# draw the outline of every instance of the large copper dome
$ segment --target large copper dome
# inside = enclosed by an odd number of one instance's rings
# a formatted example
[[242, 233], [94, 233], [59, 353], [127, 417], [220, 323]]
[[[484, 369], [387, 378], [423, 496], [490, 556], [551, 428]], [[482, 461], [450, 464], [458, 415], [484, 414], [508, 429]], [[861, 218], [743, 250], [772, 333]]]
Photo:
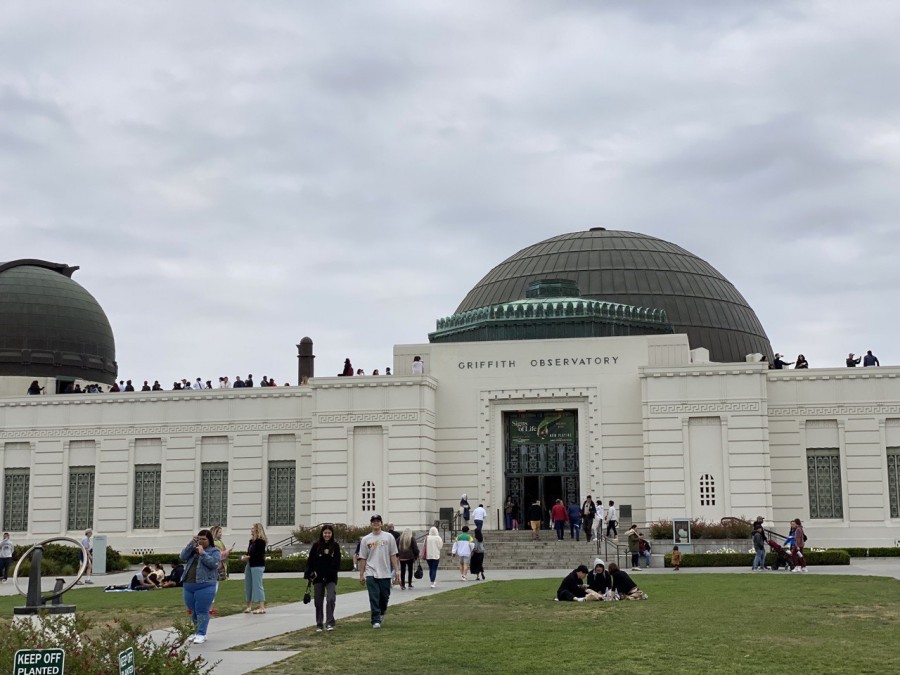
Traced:
[[692, 348], [703, 347], [709, 349], [711, 360], [721, 362], [744, 361], [747, 354], [760, 353], [772, 356], [771, 346], [763, 328], [755, 313], [733, 284], [708, 263], [675, 244], [643, 234], [594, 228], [588, 231], [560, 235], [525, 248], [493, 268], [466, 296], [457, 309], [456, 313], [522, 299], [530, 282], [542, 279], [567, 279], [576, 282], [582, 297], [640, 307], [664, 309], [676, 333], [687, 333]]

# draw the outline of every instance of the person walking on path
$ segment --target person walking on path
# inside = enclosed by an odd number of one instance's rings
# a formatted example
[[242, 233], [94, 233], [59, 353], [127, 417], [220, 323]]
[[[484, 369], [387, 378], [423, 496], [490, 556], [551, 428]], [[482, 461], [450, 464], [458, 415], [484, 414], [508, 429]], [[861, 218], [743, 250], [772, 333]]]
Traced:
[[476, 530], [483, 529], [484, 520], [486, 519], [486, 511], [483, 506], [480, 502], [477, 507], [472, 511], [472, 519], [474, 522]]
[[755, 554], [752, 566], [752, 571], [765, 571], [765, 551], [766, 537], [762, 524], [758, 522], [754, 522], [753, 529], [751, 537]]
[[529, 506], [526, 514], [532, 531], [532, 535], [531, 540], [540, 540], [539, 533], [543, 516], [543, 510], [539, 500], [537, 500], [530, 506]]
[[429, 570], [429, 576], [431, 584], [431, 588], [435, 588], [437, 574], [442, 548], [444, 543], [436, 527], [431, 527], [423, 545], [422, 558], [426, 560]]
[[401, 575], [401, 590], [406, 590], [407, 587], [413, 590], [413, 583], [412, 585], [414, 564], [419, 556], [419, 552], [418, 545], [411, 529], [407, 527], [400, 536], [398, 540], [398, 558], [400, 563]]
[[575, 499], [571, 497], [567, 513], [570, 526], [570, 539], [574, 539], [580, 541], [580, 535], [582, 523], [582, 512]]
[[586, 537], [593, 542], [594, 537], [593, 522], [597, 512], [596, 507], [590, 495], [587, 496], [581, 507], [581, 514], [583, 522], [583, 530]]
[[381, 629], [388, 606], [391, 590], [392, 568], [398, 584], [400, 580], [400, 572], [396, 539], [390, 534], [382, 530], [383, 521], [381, 515], [375, 514], [369, 519], [373, 531], [361, 539], [359, 563], [359, 583], [367, 587], [370, 605], [372, 628]]
[[807, 572], [804, 552], [806, 537], [799, 517], [791, 522], [791, 536], [793, 536], [793, 541], [791, 545], [791, 556], [794, 567], [792, 572]]
[[207, 529], [202, 529], [189, 541], [180, 554], [180, 558], [185, 564], [183, 576], [183, 597], [186, 606], [191, 615], [191, 620], [197, 631], [187, 639], [188, 643], [203, 644], [207, 639], [207, 631], [210, 618], [209, 611], [215, 597], [218, 580], [218, 567], [221, 557], [219, 549], [215, 546], [212, 533]]
[[484, 565], [485, 549], [482, 529], [476, 529], [474, 533], [474, 542], [472, 552], [470, 570], [475, 576], [475, 580], [484, 580]]
[[[267, 543], [267, 536], [261, 523], [255, 523], [251, 529], [251, 537], [248, 544], [248, 553], [240, 558], [247, 563], [244, 570], [246, 607], [243, 613], [266, 614], [265, 599], [265, 594], [263, 586], [263, 577], [265, 569], [265, 555]], [[251, 606], [255, 601], [259, 606], [254, 610]]]
[[469, 568], [472, 549], [474, 541], [469, 532], [468, 526], [463, 526], [462, 530], [454, 543], [451, 553], [454, 556], [459, 556], [460, 571], [462, 580], [466, 582]]
[[637, 571], [641, 568], [639, 566], [640, 544], [640, 539], [636, 525], [632, 524], [630, 529], [625, 534], [627, 537], [629, 554], [631, 554], [631, 571]]
[[12, 559], [14, 551], [14, 546], [11, 540], [8, 532], [4, 532], [0, 544], [0, 583], [7, 584], [8, 576], [8, 572]]
[[[79, 551], [79, 562], [83, 561], [86, 550], [87, 553], [87, 562], [83, 579], [83, 584], [94, 584], [91, 578], [92, 574], [93, 555], [92, 546], [92, 541], [93, 531], [89, 528], [80, 542], [84, 551]], [[77, 583], [82, 583], [82, 580]]]
[[564, 539], [564, 531], [565, 525], [568, 520], [568, 513], [561, 499], [557, 499], [551, 510], [551, 519], [555, 528], [558, 542]]
[[305, 579], [312, 581], [314, 590], [314, 597], [317, 632], [322, 632], [323, 628], [329, 631], [334, 630], [335, 624], [334, 612], [336, 603], [336, 585], [340, 568], [341, 554], [340, 545], [335, 541], [333, 526], [326, 524], [321, 528], [319, 538], [311, 547], [304, 575]]
[[606, 537], [609, 538], [611, 530], [613, 533], [614, 541], [618, 541], [617, 523], [618, 525], [616, 508], [613, 500], [610, 500], [607, 512], [607, 516]]

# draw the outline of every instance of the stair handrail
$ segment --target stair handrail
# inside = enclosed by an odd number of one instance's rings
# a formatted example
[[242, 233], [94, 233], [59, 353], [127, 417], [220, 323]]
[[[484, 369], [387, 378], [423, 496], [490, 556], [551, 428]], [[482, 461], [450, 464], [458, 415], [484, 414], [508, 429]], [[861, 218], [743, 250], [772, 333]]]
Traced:
[[[720, 524], [725, 525], [729, 522], [738, 522], [752, 526], [754, 522], [739, 517], [731, 516], [727, 516], [720, 519]], [[772, 538], [778, 538], [783, 541], [787, 539], [789, 535], [784, 535], [767, 528], [763, 527], [763, 531], [767, 534], [767, 539]]]

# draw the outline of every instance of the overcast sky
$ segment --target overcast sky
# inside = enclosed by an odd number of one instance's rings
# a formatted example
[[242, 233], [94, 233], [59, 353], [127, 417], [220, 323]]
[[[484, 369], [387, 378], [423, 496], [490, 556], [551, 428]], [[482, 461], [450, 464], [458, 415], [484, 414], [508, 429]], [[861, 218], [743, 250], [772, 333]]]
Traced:
[[674, 242], [708, 261], [733, 282], [757, 312], [776, 351], [805, 354], [813, 367], [842, 365], [848, 351], [873, 350], [885, 364], [899, 363], [897, 294], [900, 283], [900, 85], [899, 2], [509, 2], [213, 2], [95, 3], [4, 3], [0, 13], [0, 260], [38, 258], [82, 266], [73, 277], [99, 300], [113, 325], [121, 376], [141, 381], [244, 375], [296, 381], [296, 344], [303, 335], [314, 339], [317, 375], [337, 374], [345, 356], [367, 372], [390, 365], [394, 343], [420, 343], [492, 267], [528, 244], [595, 226], [641, 232]]

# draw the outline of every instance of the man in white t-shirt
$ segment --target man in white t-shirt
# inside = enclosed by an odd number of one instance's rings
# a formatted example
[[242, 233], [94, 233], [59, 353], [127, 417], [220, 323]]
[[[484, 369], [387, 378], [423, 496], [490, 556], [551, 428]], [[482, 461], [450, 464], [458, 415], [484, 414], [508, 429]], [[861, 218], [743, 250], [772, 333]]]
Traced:
[[477, 530], [483, 529], [483, 524], [486, 517], [486, 511], [483, 506], [483, 504], [479, 504], [472, 512], [472, 518], [475, 524]]
[[391, 577], [395, 577], [398, 584], [400, 583], [400, 569], [398, 555], [397, 541], [393, 535], [382, 530], [383, 522], [381, 516], [376, 514], [370, 518], [372, 532], [361, 539], [359, 551], [359, 582], [367, 587], [370, 604], [372, 628], [381, 628], [388, 605], [391, 588]]

